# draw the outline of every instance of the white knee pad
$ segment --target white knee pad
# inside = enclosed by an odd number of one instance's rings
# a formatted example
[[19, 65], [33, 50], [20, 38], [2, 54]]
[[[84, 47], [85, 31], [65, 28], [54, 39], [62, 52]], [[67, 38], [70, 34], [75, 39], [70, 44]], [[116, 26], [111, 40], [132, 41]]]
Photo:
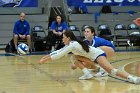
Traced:
[[71, 56], [70, 59], [70, 61], [73, 63], [71, 64], [75, 64], [76, 60], [75, 56]]
[[112, 75], [116, 75], [118, 71], [118, 69], [114, 69], [116, 68], [112, 69], [110, 74]]

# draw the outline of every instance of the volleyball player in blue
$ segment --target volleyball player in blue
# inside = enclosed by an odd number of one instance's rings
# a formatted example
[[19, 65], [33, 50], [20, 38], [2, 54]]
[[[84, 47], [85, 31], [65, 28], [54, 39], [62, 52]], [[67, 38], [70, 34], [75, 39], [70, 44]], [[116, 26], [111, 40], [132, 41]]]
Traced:
[[112, 43], [112, 42], [100, 37], [97, 37], [95, 34], [95, 29], [93, 27], [89, 26], [85, 28], [84, 37], [85, 35], [85, 40], [84, 40], [87, 44], [96, 48], [100, 48], [106, 53], [107, 57], [112, 57], [115, 53], [115, 47]]
[[[85, 29], [84, 33], [85, 39], [84, 40], [87, 44], [96, 48], [100, 48], [101, 49], [106, 53], [106, 57], [108, 58], [112, 57], [115, 53], [115, 47], [112, 43], [111, 41], [106, 40], [103, 38], [97, 37], [95, 34], [95, 29], [91, 26], [87, 26]], [[100, 68], [99, 72], [94, 76], [104, 76], [108, 75], [104, 70]], [[95, 65], [91, 64], [84, 64], [84, 61], [89, 61], [87, 60], [89, 59], [85, 60], [84, 58], [83, 63], [83, 64], [87, 66], [88, 67], [90, 67], [90, 69], [96, 69], [97, 67]], [[72, 64], [72, 69], [76, 69], [76, 68], [75, 64]], [[73, 57], [72, 56], [71, 61], [73, 61]], [[76, 59], [79, 60], [80, 58], [81, 61], [80, 57], [76, 57], [79, 58], [79, 59]]]
[[[64, 47], [45, 56], [40, 59], [39, 64], [43, 64], [44, 63], [52, 60], [56, 60], [61, 58], [68, 54], [68, 53], [72, 52], [74, 56], [80, 56], [84, 58], [82, 59], [86, 58], [90, 59], [90, 60], [92, 63], [96, 61], [95, 60], [97, 61], [99, 65], [103, 68], [109, 73], [114, 76], [118, 76], [125, 79], [130, 82], [138, 84], [140, 84], [140, 79], [139, 77], [135, 77], [125, 72], [123, 72], [113, 67], [108, 61], [105, 56], [106, 56], [104, 52], [100, 49], [87, 45], [85, 42], [78, 40], [75, 36], [72, 31], [65, 31], [63, 34], [63, 41], [65, 45]], [[82, 61], [78, 60], [76, 60], [76, 63], [79, 68], [83, 71], [84, 75], [78, 78], [81, 79], [91, 79], [93, 76], [89, 70], [82, 64]]]

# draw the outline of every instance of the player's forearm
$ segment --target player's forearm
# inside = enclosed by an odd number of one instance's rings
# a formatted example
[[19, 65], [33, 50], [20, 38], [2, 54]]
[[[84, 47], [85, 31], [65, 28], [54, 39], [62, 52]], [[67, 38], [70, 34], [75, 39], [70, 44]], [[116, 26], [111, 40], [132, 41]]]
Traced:
[[58, 34], [58, 31], [57, 33], [54, 29], [53, 32], [54, 34]]
[[50, 55], [45, 55], [47, 56], [42, 57], [39, 62], [39, 64], [42, 64], [51, 60], [52, 60]]

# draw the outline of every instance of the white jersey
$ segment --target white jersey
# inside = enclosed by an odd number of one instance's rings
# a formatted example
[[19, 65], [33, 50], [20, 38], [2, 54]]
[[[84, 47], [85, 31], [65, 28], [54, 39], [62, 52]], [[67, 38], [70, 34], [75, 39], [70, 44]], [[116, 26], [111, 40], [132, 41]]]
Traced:
[[52, 60], [58, 59], [65, 56], [66, 55], [71, 52], [75, 55], [83, 56], [90, 59], [94, 61], [98, 56], [104, 53], [105, 52], [100, 49], [90, 46], [89, 45], [90, 49], [89, 47], [89, 52], [86, 52], [82, 47], [77, 41], [72, 41], [68, 44], [70, 45], [64, 45], [66, 46], [58, 50], [51, 53], [50, 53]]

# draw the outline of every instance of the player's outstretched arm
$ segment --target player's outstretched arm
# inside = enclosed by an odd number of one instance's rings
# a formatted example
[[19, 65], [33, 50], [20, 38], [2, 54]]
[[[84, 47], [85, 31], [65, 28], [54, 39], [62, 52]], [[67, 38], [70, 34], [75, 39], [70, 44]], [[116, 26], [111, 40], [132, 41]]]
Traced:
[[46, 62], [51, 60], [51, 55], [47, 55], [43, 57], [39, 60], [39, 64], [42, 64]]

